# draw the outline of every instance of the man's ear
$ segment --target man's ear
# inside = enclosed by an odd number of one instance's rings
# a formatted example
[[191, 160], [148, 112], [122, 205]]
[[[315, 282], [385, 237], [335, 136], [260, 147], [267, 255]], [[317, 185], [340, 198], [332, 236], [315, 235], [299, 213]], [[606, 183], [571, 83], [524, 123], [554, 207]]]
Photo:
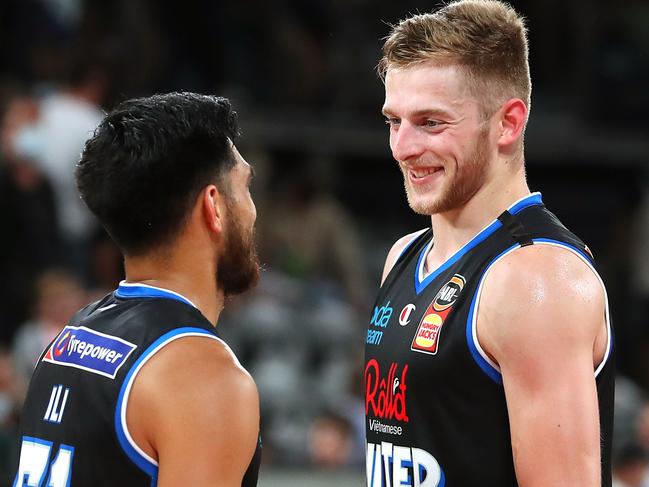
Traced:
[[224, 226], [225, 206], [224, 196], [215, 185], [208, 185], [203, 190], [200, 197], [200, 205], [205, 223], [210, 232], [219, 236], [222, 234]]
[[510, 99], [505, 103], [501, 109], [501, 117], [499, 123], [500, 135], [498, 139], [498, 145], [501, 149], [506, 150], [520, 139], [527, 121], [528, 109], [525, 103], [519, 99]]

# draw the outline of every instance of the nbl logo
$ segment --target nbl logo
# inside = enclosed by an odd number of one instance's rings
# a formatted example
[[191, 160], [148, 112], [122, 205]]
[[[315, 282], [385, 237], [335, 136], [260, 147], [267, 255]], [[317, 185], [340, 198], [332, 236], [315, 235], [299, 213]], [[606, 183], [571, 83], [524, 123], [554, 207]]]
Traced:
[[456, 274], [450, 281], [441, 288], [433, 302], [433, 310], [440, 312], [450, 308], [454, 304], [461, 292], [466, 282], [463, 276]]
[[444, 322], [451, 311], [462, 291], [466, 282], [463, 276], [456, 274], [441, 288], [427, 309], [419, 324], [415, 335], [411, 344], [411, 350], [414, 351], [435, 355], [438, 350], [440, 336]]

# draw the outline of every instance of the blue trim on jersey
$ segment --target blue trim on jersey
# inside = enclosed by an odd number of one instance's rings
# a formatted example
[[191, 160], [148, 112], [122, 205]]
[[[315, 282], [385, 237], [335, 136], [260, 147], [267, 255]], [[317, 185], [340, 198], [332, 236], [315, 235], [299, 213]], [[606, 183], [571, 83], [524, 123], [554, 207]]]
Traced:
[[[515, 244], [507, 249], [491, 260], [481, 275], [479, 281], [478, 287], [473, 297], [466, 325], [466, 333], [467, 343], [472, 356], [477, 365], [493, 380], [502, 386], [503, 382], [501, 373], [485, 360], [478, 350], [473, 338], [473, 318], [476, 308], [478, 294], [483, 280], [486, 274], [498, 259], [512, 250], [520, 247], [520, 244]], [[531, 240], [534, 243], [546, 243], [555, 244], [575, 251], [586, 259], [592, 265], [593, 259], [585, 251], [571, 244], [558, 240], [547, 238], [536, 238]], [[609, 355], [613, 348], [612, 339], [611, 340]]]
[[[406, 479], [401, 481], [399, 485], [402, 486], [409, 486], [413, 484], [413, 479], [408, 472]], [[413, 467], [413, 463], [412, 459], [410, 460], [406, 460], [401, 463], [402, 467], [407, 469], [411, 467]], [[412, 448], [411, 451], [412, 453]]]
[[171, 331], [161, 336], [148, 347], [131, 367], [121, 386], [114, 415], [114, 424], [119, 443], [125, 453], [132, 462], [152, 479], [151, 486], [157, 485], [158, 466], [152, 463], [138, 452], [127, 439], [121, 419], [121, 412], [123, 405], [125, 392], [130, 382], [134, 379], [134, 375], [141, 363], [154, 353], [159, 346], [179, 335], [188, 334], [203, 334], [209, 336], [216, 336], [205, 329], [194, 327], [183, 327]]
[[127, 286], [120, 284], [118, 288], [115, 292], [115, 296], [122, 298], [165, 298], [172, 299], [183, 302], [192, 306], [195, 307], [193, 303], [179, 294], [161, 288], [145, 285], [131, 285]]
[[376, 445], [374, 445], [374, 449], [373, 451], [371, 468], [369, 474], [370, 482], [370, 486], [368, 487], [374, 487], [374, 473], [376, 462], [377, 456]]
[[[582, 249], [571, 244], [562, 241], [546, 238], [533, 239], [533, 242], [545, 243], [549, 243], [558, 245], [575, 251], [580, 255], [584, 257], [591, 266], [594, 272], [601, 278], [594, 265], [594, 259], [586, 252]], [[614, 336], [612, 327], [610, 323], [610, 316], [608, 316], [607, 333], [609, 336], [609, 347], [605, 357], [605, 361], [609, 360], [614, 348]]]
[[519, 248], [521, 244], [515, 244], [499, 254], [491, 260], [481, 275], [478, 281], [478, 286], [472, 300], [466, 326], [466, 337], [468, 346], [473, 359], [486, 375], [499, 385], [503, 385], [502, 376], [499, 371], [492, 366], [480, 353], [473, 339], [473, 320], [477, 302], [478, 295], [483, 280], [486, 274], [494, 263], [501, 257], [514, 249]]
[[507, 211], [513, 215], [514, 215], [527, 208], [532, 206], [539, 205], [543, 204], [542, 197], [541, 193], [536, 192], [531, 194], [527, 197], [521, 200], [508, 209]]
[[[419, 282], [419, 270], [426, 255], [426, 246], [420, 253], [415, 270], [415, 289], [417, 296], [437, 277], [443, 272], [459, 261], [468, 252], [484, 241], [503, 225], [497, 218], [460, 249], [451, 257], [433, 272], [426, 277], [423, 281]], [[542, 195], [539, 193], [533, 193], [518, 202], [508, 209], [509, 213], [514, 215], [529, 207], [542, 204]]]

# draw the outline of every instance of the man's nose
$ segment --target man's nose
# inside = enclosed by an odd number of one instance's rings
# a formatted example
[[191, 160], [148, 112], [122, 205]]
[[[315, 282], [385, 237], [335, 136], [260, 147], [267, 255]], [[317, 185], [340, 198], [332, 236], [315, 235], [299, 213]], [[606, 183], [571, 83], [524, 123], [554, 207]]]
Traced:
[[394, 128], [391, 133], [390, 144], [394, 159], [398, 161], [405, 161], [414, 157], [420, 156], [424, 150], [424, 146], [422, 136], [416, 126], [413, 125], [407, 121], [402, 120], [398, 127]]

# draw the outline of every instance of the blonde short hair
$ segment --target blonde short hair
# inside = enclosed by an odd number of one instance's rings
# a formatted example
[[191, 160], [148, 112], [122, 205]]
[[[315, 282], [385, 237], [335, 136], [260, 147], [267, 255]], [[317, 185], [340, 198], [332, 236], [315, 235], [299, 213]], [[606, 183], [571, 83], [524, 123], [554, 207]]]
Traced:
[[460, 0], [447, 4], [436, 12], [415, 15], [402, 21], [393, 27], [383, 46], [383, 56], [377, 68], [380, 76], [384, 78], [389, 68], [403, 68], [430, 61], [442, 65], [457, 65], [463, 70], [472, 93], [489, 113], [493, 113], [507, 99], [520, 98], [530, 107], [531, 83], [529, 68], [527, 33], [523, 17], [507, 4], [497, 0]]

